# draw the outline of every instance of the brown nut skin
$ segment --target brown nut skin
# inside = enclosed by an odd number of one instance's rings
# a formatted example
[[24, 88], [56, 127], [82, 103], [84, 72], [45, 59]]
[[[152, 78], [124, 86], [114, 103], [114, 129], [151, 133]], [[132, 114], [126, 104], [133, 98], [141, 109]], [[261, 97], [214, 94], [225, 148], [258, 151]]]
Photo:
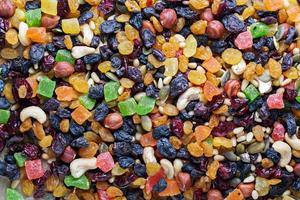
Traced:
[[300, 176], [300, 163], [299, 163], [295, 165], [294, 168], [294, 173], [298, 176]]
[[54, 69], [55, 77], [60, 78], [68, 77], [69, 76], [75, 71], [73, 65], [67, 62], [57, 62], [54, 67]]
[[214, 20], [214, 19], [211, 8], [207, 8], [201, 13], [200, 18], [200, 19], [205, 20], [209, 22]]
[[241, 85], [239, 81], [237, 80], [229, 80], [225, 83], [224, 90], [225, 92], [229, 98], [236, 96], [239, 91], [240, 91]]
[[61, 17], [57, 16], [43, 15], [41, 19], [41, 23], [42, 27], [48, 28], [49, 29], [54, 28], [58, 23], [60, 18]]
[[107, 129], [108, 128], [112, 130], [115, 130], [121, 127], [123, 123], [123, 119], [121, 115], [122, 114], [116, 113], [111, 113], [107, 115], [104, 120], [104, 125]]
[[192, 185], [191, 177], [190, 174], [183, 172], [179, 172], [177, 176], [176, 177], [177, 182], [179, 187], [181, 191], [185, 191], [189, 189]]
[[225, 31], [225, 29], [223, 25], [220, 21], [216, 20], [214, 20], [209, 22], [207, 28], [206, 27], [206, 32], [210, 38], [214, 39], [218, 39], [222, 37]]
[[222, 200], [224, 199], [220, 191], [216, 189], [212, 189], [208, 191], [207, 196], [207, 200]]
[[253, 191], [255, 186], [254, 183], [252, 183], [246, 184], [242, 183], [238, 185], [238, 189], [240, 189], [243, 194], [243, 195], [245, 198], [250, 197], [251, 197], [252, 191]]
[[0, 3], [0, 16], [3, 17], [8, 18], [13, 16], [15, 12], [16, 8], [12, 1], [10, 0], [1, 0]]
[[169, 29], [171, 28], [176, 24], [177, 20], [177, 15], [175, 11], [176, 10], [171, 9], [164, 9], [160, 14], [160, 19], [161, 25], [165, 28]]

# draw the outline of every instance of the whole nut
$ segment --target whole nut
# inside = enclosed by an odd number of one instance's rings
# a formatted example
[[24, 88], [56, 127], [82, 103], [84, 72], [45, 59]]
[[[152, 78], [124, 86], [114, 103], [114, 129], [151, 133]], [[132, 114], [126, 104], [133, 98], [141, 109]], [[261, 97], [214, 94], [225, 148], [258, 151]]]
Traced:
[[61, 17], [57, 16], [43, 15], [41, 19], [41, 23], [42, 27], [45, 27], [50, 29], [55, 27], [58, 23], [60, 18]]
[[170, 29], [171, 28], [176, 24], [177, 20], [177, 16], [176, 12], [172, 9], [164, 9], [160, 14], [160, 21], [163, 27], [166, 28]]
[[241, 86], [239, 81], [237, 80], [230, 80], [228, 81], [227, 81], [224, 87], [225, 92], [229, 98], [236, 96], [237, 94], [240, 90]]
[[123, 123], [123, 119], [121, 115], [118, 113], [112, 113], [108, 115], [107, 115], [104, 120], [104, 125], [107, 129], [108, 128], [112, 130], [115, 130], [121, 127]]
[[3, 17], [8, 18], [13, 16], [15, 12], [16, 8], [15, 5], [10, 1], [12, 0], [1, 0], [0, 3], [0, 16]]
[[223, 25], [220, 21], [216, 20], [214, 20], [209, 22], [207, 27], [206, 32], [210, 38], [214, 39], [218, 39], [222, 37], [224, 33], [225, 30]]
[[73, 65], [68, 62], [57, 62], [55, 65], [54, 69], [55, 77], [60, 78], [67, 77], [71, 75], [74, 71], [74, 69]]
[[201, 14], [200, 19], [205, 20], [209, 22], [213, 20], [214, 20], [214, 19], [211, 8], [206, 8]]
[[220, 191], [216, 189], [212, 189], [208, 191], [207, 196], [207, 200], [223, 200], [223, 197]]
[[298, 176], [300, 176], [300, 163], [296, 164], [294, 167], [294, 171], [293, 172]]

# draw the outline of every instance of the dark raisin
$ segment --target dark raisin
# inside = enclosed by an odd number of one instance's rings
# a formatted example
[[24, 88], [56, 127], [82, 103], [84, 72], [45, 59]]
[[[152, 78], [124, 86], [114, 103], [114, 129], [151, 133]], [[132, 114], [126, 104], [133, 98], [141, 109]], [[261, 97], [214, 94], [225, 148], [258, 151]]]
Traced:
[[43, 57], [41, 65], [41, 69], [42, 71], [47, 73], [48, 72], [49, 72], [54, 68], [55, 60], [53, 56], [49, 54], [49, 55]]
[[221, 54], [224, 50], [228, 48], [228, 43], [226, 41], [222, 40], [217, 40], [219, 41], [214, 41], [210, 44], [212, 45], [210, 46], [213, 53]]
[[119, 158], [119, 163], [120, 167], [124, 168], [128, 168], [134, 165], [135, 162], [133, 158], [125, 156], [123, 156]]
[[71, 119], [70, 127], [70, 131], [73, 136], [78, 137], [82, 135], [85, 130], [84, 127], [81, 126], [76, 123], [72, 120]]
[[112, 58], [111, 56], [111, 61], [112, 67], [117, 68], [121, 67], [122, 63], [122, 61], [120, 57], [118, 56], [113, 56]]
[[255, 54], [252, 52], [245, 52], [243, 55], [244, 60], [249, 61], [254, 61], [255, 59]]
[[172, 118], [171, 125], [171, 129], [174, 135], [178, 137], [179, 138], [181, 138], [182, 137], [184, 132], [183, 131], [183, 121], [179, 118], [178, 117], [173, 119]]
[[290, 53], [288, 53], [283, 56], [282, 65], [282, 70], [285, 71], [289, 69], [293, 66], [293, 61], [292, 54]]
[[131, 144], [128, 142], [115, 142], [113, 145], [113, 147], [114, 155], [119, 156], [117, 157], [124, 155], [129, 156], [131, 153]]
[[170, 131], [171, 133], [169, 126], [165, 125], [162, 125], [154, 128], [152, 133], [153, 137], [153, 138], [158, 139], [165, 137], [167, 137], [167, 139], [170, 135]]
[[115, 8], [115, 3], [111, 1], [107, 0], [105, 1], [101, 1], [103, 2], [99, 4], [98, 9], [101, 12], [105, 15], [107, 15], [113, 12]]
[[26, 11], [31, 10], [37, 9], [40, 8], [40, 2], [38, 1], [27, 1], [25, 5], [25, 9]]
[[108, 34], [114, 33], [115, 32], [121, 28], [121, 24], [114, 20], [108, 20], [104, 21], [100, 26], [100, 29], [103, 33]]
[[[4, 97], [0, 97], [0, 109], [8, 109], [10, 106], [10, 104], [8, 100]], [[0, 94], [2, 91], [1, 90], [1, 86], [0, 87]], [[1, 85], [1, 83], [0, 84]]]
[[83, 137], [80, 137], [72, 141], [70, 145], [72, 146], [70, 147], [79, 148], [85, 148], [89, 146], [89, 144], [87, 140]]
[[124, 141], [128, 142], [132, 141], [133, 137], [133, 136], [130, 135], [126, 132], [122, 130], [118, 130], [113, 133], [113, 134], [116, 141], [122, 141], [120, 142]]
[[49, 111], [56, 110], [59, 108], [60, 104], [60, 102], [54, 98], [52, 98], [48, 100], [44, 103], [43, 108], [45, 111]]
[[35, 145], [30, 143], [25, 143], [27, 144], [24, 144], [23, 148], [23, 152], [28, 158], [32, 160], [37, 159], [41, 156], [41, 152], [39, 148]]
[[155, 87], [155, 86], [151, 84], [152, 85], [147, 86], [145, 91], [147, 96], [151, 97], [156, 98], [159, 96], [159, 89]]
[[101, 59], [101, 55], [99, 54], [89, 54], [91, 55], [87, 55], [83, 57], [83, 60], [85, 64], [94, 64], [100, 61]]
[[234, 162], [225, 162], [221, 163], [221, 164], [218, 169], [218, 174], [222, 179], [226, 180], [230, 179], [234, 177], [237, 171], [237, 164]]
[[57, 15], [62, 17], [66, 17], [67, 15], [70, 11], [70, 9], [68, 5], [68, 1], [66, 0], [58, 0], [57, 9]]
[[100, 42], [100, 37], [98, 36], [93, 36], [90, 46], [94, 48], [97, 48], [99, 46]]
[[281, 158], [279, 153], [274, 150], [274, 148], [269, 148], [265, 153], [266, 157], [272, 160], [272, 162], [277, 163], [280, 161], [280, 157]]
[[183, 17], [187, 19], [191, 19], [195, 18], [198, 14], [197, 12], [192, 10], [188, 7], [175, 7], [175, 8], [177, 15]]
[[176, 78], [171, 81], [170, 86], [170, 96], [173, 97], [173, 98], [178, 96], [187, 90], [189, 86], [188, 81], [183, 75], [178, 75]]
[[133, 157], [137, 157], [142, 155], [143, 154], [143, 150], [144, 150], [142, 146], [139, 144], [132, 144], [131, 147], [131, 153]]
[[99, 85], [95, 85], [91, 87], [90, 87], [88, 95], [90, 98], [97, 99], [102, 99], [104, 94], [103, 93], [103, 84], [97, 84]]
[[161, 178], [153, 187], [153, 191], [158, 192], [158, 193], [161, 192], [166, 189], [167, 185], [167, 183], [164, 178]]
[[78, 19], [80, 25], [81, 25], [88, 22], [92, 17], [93, 19], [93, 13], [91, 11], [87, 11], [83, 13], [82, 13]]
[[141, 12], [134, 12], [136, 13], [132, 13], [130, 18], [129, 23], [138, 30], [141, 30], [142, 26], [143, 17]]
[[95, 110], [94, 114], [94, 118], [96, 121], [100, 121], [104, 120], [104, 118], [108, 115], [109, 111], [109, 107], [106, 105], [108, 104], [102, 103], [98, 105]]
[[71, 117], [71, 112], [69, 110], [65, 109], [59, 109], [56, 114], [61, 118], [67, 118]]
[[143, 79], [141, 71], [137, 68], [133, 67], [128, 67], [127, 74], [128, 78], [136, 82], [143, 82]]
[[149, 29], [145, 29], [142, 31], [142, 35], [141, 36], [145, 47], [147, 48], [151, 48], [155, 43], [155, 36]]
[[51, 146], [52, 151], [58, 156], [62, 154], [67, 146], [67, 141], [65, 137], [62, 133], [57, 133], [56, 136], [55, 136]]
[[135, 164], [133, 169], [135, 174], [140, 177], [145, 177], [146, 175], [146, 169], [145, 165], [140, 163], [137, 163]]
[[236, 15], [232, 14], [228, 15], [227, 15], [223, 17], [222, 21], [224, 25], [224, 26], [229, 32], [238, 33], [244, 30], [245, 29], [245, 25], [244, 22], [239, 19]]
[[158, 140], [157, 144], [157, 148], [159, 152], [162, 156], [166, 158], [173, 159], [176, 157], [176, 151], [171, 144], [167, 138], [162, 138]]
[[294, 136], [292, 135], [296, 134], [297, 127], [296, 123], [295, 118], [292, 113], [286, 113], [284, 116], [284, 120], [286, 124], [286, 129], [289, 136]]
[[157, 49], [153, 49], [152, 53], [155, 58], [159, 61], [163, 62], [165, 60], [165, 56], [162, 51], [161, 51]]
[[291, 26], [288, 31], [287, 37], [285, 41], [285, 44], [290, 45], [293, 41], [298, 35], [296, 28], [293, 26]]
[[100, 53], [102, 57], [104, 60], [108, 60], [113, 54], [113, 53], [109, 48], [107, 45], [102, 45], [104, 46], [101, 46], [99, 50], [100, 50]]

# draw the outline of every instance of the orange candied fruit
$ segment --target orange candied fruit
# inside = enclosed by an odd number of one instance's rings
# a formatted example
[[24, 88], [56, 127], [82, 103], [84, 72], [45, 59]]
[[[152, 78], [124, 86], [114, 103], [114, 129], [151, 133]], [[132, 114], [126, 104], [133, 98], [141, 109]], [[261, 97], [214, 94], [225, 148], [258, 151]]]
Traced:
[[177, 182], [175, 180], [167, 179], [166, 180], [167, 184], [167, 188], [161, 192], [160, 191], [159, 196], [163, 197], [168, 196], [174, 196], [180, 194], [180, 192]]
[[91, 118], [92, 113], [87, 110], [86, 108], [81, 105], [77, 107], [71, 114], [73, 120], [80, 125], [82, 125], [90, 116]]
[[222, 93], [221, 92], [220, 89], [213, 84], [209, 81], [206, 81], [203, 89], [205, 98], [209, 101], [210, 101], [214, 98], [213, 97], [218, 95]]
[[150, 133], [143, 134], [141, 137], [140, 142], [143, 147], [147, 147], [152, 146], [150, 147], [156, 146], [157, 140], [153, 138], [152, 133], [153, 132], [148, 132]]
[[229, 200], [243, 200], [244, 198], [242, 191], [240, 189], [236, 189], [230, 193], [229, 194], [226, 199]]
[[264, 2], [264, 7], [265, 5], [266, 10], [271, 11], [276, 11], [282, 8], [283, 6], [283, 0], [266, 0], [262, 1]]
[[208, 71], [212, 73], [215, 73], [219, 71], [222, 67], [221, 65], [216, 58], [212, 57], [210, 59], [206, 60], [202, 63], [202, 66]]
[[207, 138], [211, 133], [212, 129], [211, 128], [207, 126], [200, 125], [196, 127], [195, 130], [195, 137], [197, 142], [201, 142]]
[[32, 27], [28, 29], [26, 35], [27, 33], [27, 37], [32, 41], [38, 43], [45, 43], [47, 40], [46, 28], [44, 27]]
[[71, 87], [67, 86], [59, 86], [61, 87], [57, 87], [55, 90], [56, 96], [57, 94], [57, 99], [60, 101], [70, 101], [74, 100], [78, 98], [78, 95], [77, 95], [75, 90]]

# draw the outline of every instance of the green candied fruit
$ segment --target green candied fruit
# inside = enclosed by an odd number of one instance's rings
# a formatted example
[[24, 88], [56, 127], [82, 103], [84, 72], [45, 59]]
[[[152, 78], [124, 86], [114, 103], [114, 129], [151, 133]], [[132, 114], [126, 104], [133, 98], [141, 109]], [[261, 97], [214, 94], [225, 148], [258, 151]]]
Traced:
[[42, 96], [46, 98], [51, 98], [53, 95], [55, 89], [56, 83], [57, 82], [53, 81], [47, 77], [45, 75], [40, 81], [38, 87], [37, 93]]
[[155, 99], [147, 96], [142, 96], [136, 108], [136, 113], [140, 115], [145, 115], [151, 112], [153, 109], [155, 105]]
[[294, 99], [299, 103], [300, 103], [300, 88], [298, 88], [297, 95], [298, 96]]
[[89, 97], [87, 93], [86, 95], [80, 96], [79, 99], [80, 104], [84, 106], [86, 109], [91, 110], [93, 109], [96, 103], [96, 100], [92, 98]]
[[109, 81], [111, 82], [106, 83], [104, 86], [104, 97], [106, 102], [109, 102], [114, 100], [118, 98], [118, 90], [120, 86], [119, 82]]
[[75, 64], [75, 60], [72, 56], [70, 51], [66, 50], [58, 50], [56, 55], [55, 60], [57, 62], [64, 62], [62, 61], [68, 62], [73, 65]]
[[16, 160], [17, 165], [18, 167], [22, 167], [25, 166], [26, 157], [20, 152], [15, 152], [17, 153], [13, 153], [15, 154], [13, 155], [15, 160]]
[[6, 191], [6, 200], [24, 200], [23, 196], [16, 190], [15, 189], [7, 188]]
[[136, 108], [137, 104], [134, 98], [130, 98], [124, 101], [122, 101], [118, 103], [118, 107], [123, 117], [124, 116], [130, 116], [136, 113]]
[[254, 39], [262, 37], [267, 35], [269, 31], [269, 27], [265, 24], [260, 22], [255, 22], [257, 23], [253, 23], [250, 27], [250, 31], [252, 35], [252, 36]]
[[41, 9], [32, 9], [34, 10], [30, 10], [26, 11], [25, 15], [26, 17], [26, 23], [27, 23], [29, 27], [40, 27], [41, 25], [41, 20], [42, 16]]
[[260, 97], [260, 94], [256, 87], [255, 86], [251, 84], [252, 85], [249, 85], [244, 91], [245, 96], [246, 94], [247, 99], [251, 100], [249, 101], [251, 102], [255, 100], [259, 95]]
[[8, 110], [0, 109], [0, 124], [6, 124], [8, 121], [10, 117], [10, 111]]
[[82, 177], [76, 178], [75, 178], [71, 175], [67, 176], [66, 176], [64, 180], [64, 183], [69, 187], [71, 186], [85, 190], [88, 190], [90, 187], [90, 183], [86, 176], [84, 175], [80, 176]]

